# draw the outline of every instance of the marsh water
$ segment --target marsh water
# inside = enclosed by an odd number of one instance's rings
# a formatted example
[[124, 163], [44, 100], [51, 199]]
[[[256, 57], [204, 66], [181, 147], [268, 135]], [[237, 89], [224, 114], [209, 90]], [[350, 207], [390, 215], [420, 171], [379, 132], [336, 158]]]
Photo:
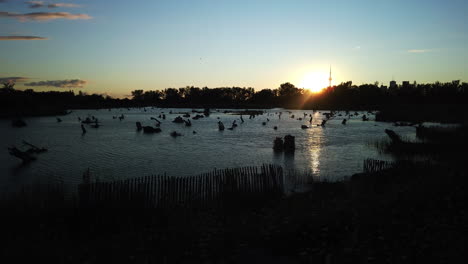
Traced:
[[[340, 124], [344, 117], [344, 112], [339, 113], [323, 127], [317, 126], [324, 117], [323, 112], [298, 110], [271, 109], [252, 119], [244, 115], [244, 124], [240, 120], [240, 116], [224, 112], [225, 110], [213, 110], [209, 117], [193, 120], [191, 128], [171, 121], [181, 113], [188, 112], [193, 116], [192, 109], [166, 109], [148, 107], [127, 109], [75, 110], [70, 115], [60, 116], [63, 122], [57, 122], [56, 117], [46, 117], [26, 118], [27, 127], [13, 128], [10, 120], [0, 120], [0, 176], [0, 184], [3, 188], [29, 183], [52, 181], [62, 181], [68, 183], [79, 183], [84, 172], [89, 168], [91, 175], [104, 181], [161, 174], [165, 173], [171, 176], [191, 176], [217, 169], [247, 166], [256, 166], [265, 163], [279, 164], [286, 170], [307, 171], [318, 177], [336, 180], [362, 171], [363, 160], [367, 158], [390, 160], [393, 158], [380, 153], [371, 143], [386, 137], [383, 129], [391, 128], [405, 137], [414, 137], [415, 131], [414, 127], [393, 127], [391, 123], [375, 122], [372, 114], [362, 112], [348, 120], [346, 125]], [[28, 148], [21, 143], [24, 140], [40, 147], [46, 147], [49, 151], [37, 155], [37, 160], [22, 166], [20, 160], [8, 154], [7, 147], [14, 146], [24, 150]], [[295, 136], [296, 151], [292, 154], [276, 153], [272, 150], [274, 138], [289, 135]], [[157, 134], [147, 134], [137, 131], [135, 123], [139, 121], [144, 125], [156, 125], [152, 117], [156, 117], [162, 122], [161, 126], [162, 132]], [[95, 116], [101, 125], [98, 129], [86, 125], [87, 133], [82, 135], [78, 117], [84, 118]], [[219, 131], [217, 122], [222, 121], [227, 129], [235, 119], [239, 126], [232, 130]], [[174, 130], [183, 135], [175, 138], [169, 135]], [[370, 121], [361, 121], [363, 113], [370, 117]], [[165, 121], [157, 117], [163, 112], [166, 116]], [[313, 114], [313, 123], [309, 123], [309, 114]], [[300, 129], [303, 124], [312, 127], [308, 129]], [[123, 114], [125, 118], [121, 120], [115, 117]], [[304, 112], [308, 115], [302, 120], [296, 120], [304, 117]], [[278, 112], [282, 112], [281, 119]]]

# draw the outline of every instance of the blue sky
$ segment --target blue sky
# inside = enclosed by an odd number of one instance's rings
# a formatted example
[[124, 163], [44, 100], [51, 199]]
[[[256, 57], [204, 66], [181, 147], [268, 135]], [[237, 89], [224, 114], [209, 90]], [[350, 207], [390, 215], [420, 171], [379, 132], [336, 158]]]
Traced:
[[[64, 90], [72, 89], [123, 96], [135, 89], [160, 89], [190, 85], [214, 87], [227, 86], [253, 87], [257, 89], [276, 88], [282, 83], [290, 82], [299, 86], [306, 75], [325, 76], [331, 64], [335, 83], [351, 80], [357, 84], [379, 81], [387, 84], [393, 77], [398, 81], [407, 80], [420, 82], [449, 81], [457, 79], [468, 82], [468, 1], [417, 1], [347, 0], [309, 1], [295, 0], [285, 1], [241, 0], [233, 1], [215, 0], [126, 1], [80, 0], [42, 1], [37, 8], [31, 8], [27, 1], [5, 0], [0, 2], [0, 37], [34, 36], [48, 39], [18, 39], [0, 40], [0, 78], [13, 77], [29, 78], [17, 82], [17, 88], [33, 88], [39, 90]], [[50, 80], [84, 80], [76, 86], [44, 86]], [[46, 5], [58, 3], [78, 5], [50, 8]], [[52, 19], [57, 12], [62, 12], [60, 18]], [[319, 83], [326, 82], [326, 77], [320, 77]], [[41, 12], [42, 16], [28, 14]]]

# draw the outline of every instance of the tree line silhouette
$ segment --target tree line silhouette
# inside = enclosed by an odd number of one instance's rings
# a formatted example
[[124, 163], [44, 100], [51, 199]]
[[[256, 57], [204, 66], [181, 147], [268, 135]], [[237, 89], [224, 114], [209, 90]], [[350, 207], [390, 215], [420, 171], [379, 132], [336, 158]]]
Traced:
[[120, 99], [101, 94], [87, 94], [86, 92], [62, 91], [37, 92], [31, 89], [23, 90], [14, 89], [14, 83], [4, 83], [0, 91], [0, 117], [15, 116], [54, 115], [66, 113], [66, 109], [83, 109], [121, 107], [142, 107], [147, 106], [170, 107], [205, 108], [269, 108], [280, 107], [294, 109], [339, 109], [343, 110], [364, 109], [379, 109], [387, 106], [432, 104], [447, 105], [460, 105], [468, 103], [468, 83], [461, 83], [457, 81], [446, 83], [411, 84], [404, 81], [402, 85], [394, 85], [389, 87], [378, 85], [380, 83], [356, 85], [349, 81], [341, 84], [323, 89], [320, 93], [313, 93], [306, 89], [299, 88], [288, 82], [282, 84], [276, 89], [263, 89], [255, 92], [254, 88], [232, 87], [210, 88], [189, 86], [182, 88], [169, 88], [162, 90], [133, 90], [130, 98]]

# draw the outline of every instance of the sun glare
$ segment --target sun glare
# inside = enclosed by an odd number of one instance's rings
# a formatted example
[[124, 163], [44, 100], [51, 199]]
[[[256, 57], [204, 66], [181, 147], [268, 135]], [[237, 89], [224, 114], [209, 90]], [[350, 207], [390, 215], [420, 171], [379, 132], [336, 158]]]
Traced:
[[323, 72], [312, 72], [307, 74], [306, 74], [302, 80], [299, 85], [300, 88], [308, 89], [310, 91], [314, 93], [317, 93], [321, 91], [329, 85], [329, 73]]

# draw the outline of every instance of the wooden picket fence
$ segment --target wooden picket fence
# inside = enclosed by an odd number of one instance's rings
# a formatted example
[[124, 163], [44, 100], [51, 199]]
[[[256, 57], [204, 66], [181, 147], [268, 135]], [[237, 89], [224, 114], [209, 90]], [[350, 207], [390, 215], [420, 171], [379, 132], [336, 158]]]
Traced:
[[363, 163], [363, 172], [366, 173], [372, 173], [377, 172], [388, 169], [392, 168], [395, 164], [394, 162], [386, 161], [371, 159], [365, 159]]
[[363, 173], [374, 173], [379, 172], [390, 169], [399, 170], [403, 170], [407, 172], [413, 170], [416, 174], [420, 170], [429, 168], [433, 165], [431, 161], [432, 160], [418, 161], [406, 160], [386, 161], [371, 159], [365, 159], [363, 165]]
[[78, 189], [78, 198], [80, 206], [91, 207], [128, 207], [161, 208], [184, 207], [198, 207], [236, 205], [242, 202], [263, 200], [281, 196], [284, 192], [284, 181], [282, 167], [274, 165], [263, 165], [259, 167], [247, 167], [218, 170], [196, 176], [186, 177], [172, 177], [164, 175], [157, 175], [110, 182], [94, 182], [79, 184]]

